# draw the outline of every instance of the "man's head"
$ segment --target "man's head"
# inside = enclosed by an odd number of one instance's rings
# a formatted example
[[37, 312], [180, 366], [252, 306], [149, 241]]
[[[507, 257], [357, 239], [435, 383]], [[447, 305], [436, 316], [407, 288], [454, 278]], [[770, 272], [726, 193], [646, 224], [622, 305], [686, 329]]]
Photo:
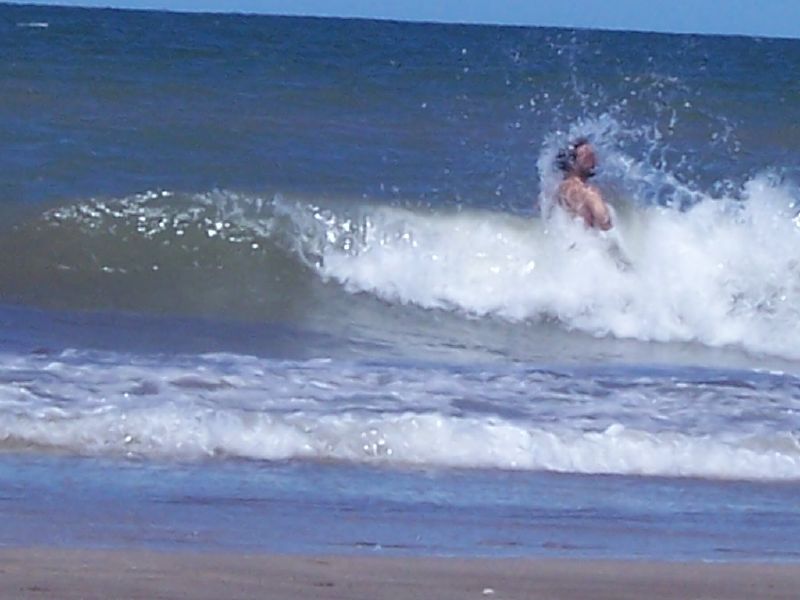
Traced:
[[560, 150], [556, 158], [556, 164], [560, 170], [564, 172], [565, 176], [577, 176], [584, 180], [594, 176], [596, 173], [596, 156], [593, 148], [588, 139], [583, 137], [575, 140], [566, 147]]

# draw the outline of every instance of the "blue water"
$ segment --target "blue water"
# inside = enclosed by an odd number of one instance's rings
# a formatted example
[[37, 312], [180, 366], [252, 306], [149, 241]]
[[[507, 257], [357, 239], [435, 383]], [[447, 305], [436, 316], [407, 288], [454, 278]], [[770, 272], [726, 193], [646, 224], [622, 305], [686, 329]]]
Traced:
[[[800, 172], [792, 157], [800, 130], [800, 42], [783, 40], [243, 16], [198, 15], [0, 5], [0, 324], [0, 544], [323, 553], [608, 557], [719, 560], [797, 560], [800, 477]], [[615, 228], [607, 234], [587, 231], [553, 208], [554, 157], [564, 142], [587, 134], [599, 150], [598, 186], [613, 207]]]
[[95, 459], [8, 457], [0, 473], [4, 506], [26, 503], [3, 528], [0, 545], [41, 544], [68, 547], [110, 548], [128, 546], [170, 550], [356, 554], [518, 557], [535, 556], [732, 561], [798, 560], [797, 543], [786, 533], [799, 526], [795, 507], [796, 489], [788, 486], [738, 483], [722, 487], [702, 481], [643, 480], [623, 477], [576, 478], [562, 475], [497, 472], [411, 471], [282, 463], [257, 466], [245, 463], [194, 465], [113, 464]]

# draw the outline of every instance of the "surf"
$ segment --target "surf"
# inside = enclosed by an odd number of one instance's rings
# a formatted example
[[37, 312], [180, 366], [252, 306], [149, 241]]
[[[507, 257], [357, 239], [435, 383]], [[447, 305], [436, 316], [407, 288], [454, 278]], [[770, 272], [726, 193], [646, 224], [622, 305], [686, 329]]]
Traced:
[[325, 246], [319, 272], [323, 277], [335, 280], [352, 293], [368, 292], [393, 303], [411, 303], [431, 309], [455, 310], [474, 317], [495, 316], [514, 321], [556, 321], [564, 327], [597, 335], [661, 342], [697, 342], [712, 346], [739, 346], [751, 351], [800, 358], [798, 322], [800, 230], [793, 210], [799, 191], [791, 185], [776, 186], [763, 176], [746, 184], [742, 199], [707, 199], [684, 211], [657, 205], [619, 213], [615, 230], [609, 235], [587, 230], [563, 216], [544, 221], [476, 211], [457, 214], [420, 215], [398, 209], [379, 209], [373, 215], [360, 244], [347, 252], [333, 245]]
[[796, 207], [800, 193], [796, 186], [761, 174], [747, 182], [738, 197], [706, 198], [687, 208], [660, 205], [618, 206], [615, 228], [606, 234], [588, 230], [559, 213], [549, 218], [480, 209], [436, 209], [355, 201], [321, 202], [277, 196], [270, 198], [220, 191], [193, 195], [154, 192], [116, 200], [93, 200], [50, 210], [4, 235], [3, 298], [90, 308], [102, 296], [106, 308], [190, 311], [207, 309], [216, 314], [247, 314], [265, 319], [296, 302], [330, 302], [330, 294], [369, 295], [386, 303], [454, 313], [468, 319], [492, 318], [513, 322], [550, 323], [596, 336], [659, 342], [695, 342], [714, 347], [730, 346], [791, 359], [800, 358], [800, 230]]
[[797, 437], [797, 378], [789, 375], [699, 369], [694, 372], [639, 372], [633, 386], [629, 375], [615, 371], [547, 370], [504, 364], [489, 371], [431, 363], [403, 364], [333, 360], [279, 360], [227, 353], [190, 355], [132, 354], [109, 351], [67, 350], [44, 354], [4, 353], [0, 373], [0, 452], [51, 453], [164, 461], [287, 460], [377, 465], [383, 468], [451, 468], [710, 478], [728, 480], [800, 480], [800, 442]]

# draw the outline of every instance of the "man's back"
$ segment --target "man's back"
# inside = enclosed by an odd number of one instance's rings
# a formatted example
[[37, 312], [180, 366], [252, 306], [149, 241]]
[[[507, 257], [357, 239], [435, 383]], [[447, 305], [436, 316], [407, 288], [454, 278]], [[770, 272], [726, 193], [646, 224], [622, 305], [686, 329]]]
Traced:
[[608, 230], [612, 227], [610, 211], [598, 190], [576, 176], [566, 178], [560, 185], [558, 189], [558, 201], [569, 213], [582, 218], [588, 227], [604, 230]]
[[559, 152], [556, 158], [556, 164], [559, 169], [564, 172], [564, 180], [558, 188], [557, 199], [560, 204], [573, 215], [580, 216], [588, 227], [607, 230], [612, 227], [610, 210], [597, 189], [588, 184], [588, 179], [594, 176], [596, 172], [597, 162], [593, 147], [587, 138], [579, 138]]

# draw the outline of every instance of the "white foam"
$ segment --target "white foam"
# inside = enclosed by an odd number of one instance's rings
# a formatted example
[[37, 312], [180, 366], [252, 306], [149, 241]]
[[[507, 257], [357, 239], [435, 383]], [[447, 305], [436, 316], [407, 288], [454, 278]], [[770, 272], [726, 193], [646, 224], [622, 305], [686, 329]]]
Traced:
[[345, 248], [334, 242], [322, 249], [321, 275], [344, 285], [350, 292], [369, 292], [391, 302], [409, 303], [428, 308], [454, 309], [475, 315], [493, 315], [512, 320], [556, 319], [568, 327], [596, 334], [652, 341], [694, 341], [713, 346], [736, 345], [749, 350], [800, 359], [800, 232], [794, 209], [800, 193], [794, 185], [773, 183], [766, 175], [749, 181], [742, 192], [743, 199], [707, 199], [684, 211], [653, 206], [621, 211], [615, 229], [607, 234], [588, 231], [559, 212], [547, 221], [486, 212], [422, 214], [395, 208], [374, 208], [356, 243]]
[[74, 454], [190, 460], [233, 457], [261, 460], [309, 459], [392, 465], [506, 469], [767, 480], [800, 480], [800, 399], [794, 379], [735, 385], [645, 378], [619, 386], [591, 375], [565, 380], [561, 375], [515, 368], [489, 373], [432, 368], [362, 365], [331, 361], [281, 362], [234, 355], [141, 358], [121, 355], [68, 352], [54, 357], [4, 355], [0, 372], [0, 449], [54, 450]]
[[800, 440], [788, 434], [782, 444], [756, 437], [723, 439], [691, 436], [672, 432], [650, 433], [614, 425], [600, 431], [578, 431], [567, 428], [524, 426], [497, 418], [487, 419], [456, 417], [433, 413], [368, 416], [355, 412], [322, 416], [300, 412], [289, 415], [252, 413], [242, 410], [221, 410], [213, 407], [165, 405], [156, 407], [103, 410], [79, 415], [53, 413], [37, 416], [0, 417], [0, 438], [16, 446], [37, 445], [81, 454], [116, 455], [195, 460], [211, 457], [238, 457], [262, 460], [310, 459], [368, 463], [469, 468], [492, 468], [580, 473], [703, 477], [727, 479], [800, 479]]

